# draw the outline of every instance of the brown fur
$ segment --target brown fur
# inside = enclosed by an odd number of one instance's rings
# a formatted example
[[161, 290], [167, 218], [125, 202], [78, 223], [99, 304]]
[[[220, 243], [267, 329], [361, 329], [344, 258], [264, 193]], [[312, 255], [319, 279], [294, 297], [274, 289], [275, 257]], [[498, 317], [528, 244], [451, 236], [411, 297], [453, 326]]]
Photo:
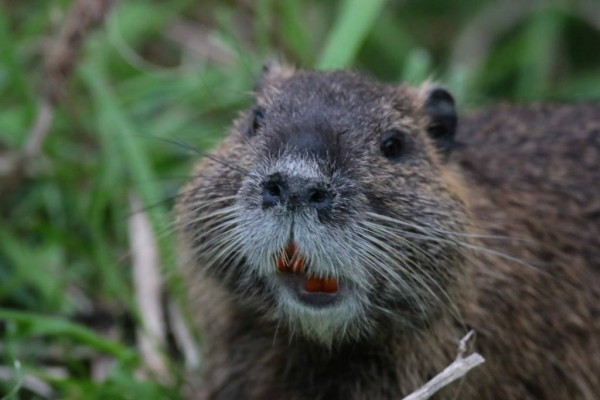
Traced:
[[[232, 203], [222, 199], [205, 210], [199, 208], [198, 201], [218, 198], [225, 192], [235, 196], [245, 175], [239, 169], [253, 170], [257, 148], [240, 134], [249, 127], [248, 117], [242, 114], [231, 134], [214, 153], [218, 160], [205, 159], [197, 165], [195, 177], [186, 187], [178, 207], [178, 223], [191, 260], [187, 265], [188, 295], [203, 335], [204, 369], [198, 397], [213, 399], [343, 399], [398, 399], [412, 392], [454, 360], [458, 341], [470, 327], [478, 333], [473, 348], [486, 358], [486, 363], [440, 393], [439, 398], [488, 399], [596, 399], [600, 389], [600, 106], [583, 104], [568, 106], [501, 106], [461, 118], [457, 138], [462, 143], [445, 162], [430, 141], [424, 141], [423, 160], [408, 161], [401, 175], [383, 160], [359, 166], [367, 172], [361, 184], [371, 194], [396, 185], [418, 197], [408, 204], [389, 196], [380, 198], [382, 209], [401, 212], [415, 203], [415, 219], [423, 218], [420, 198], [435, 198], [438, 203], [434, 215], [448, 227], [464, 232], [464, 246], [441, 248], [450, 272], [431, 271], [448, 295], [446, 305], [425, 301], [427, 320], [382, 316], [376, 331], [326, 347], [275, 322], [270, 316], [273, 299], [264, 296], [265, 288], [258, 282], [237, 293], [236, 280], [243, 279], [238, 264], [207, 267], [202, 255], [193, 251], [212, 237], [202, 235], [210, 228], [213, 218], [201, 223], [193, 220]], [[330, 93], [343, 93], [354, 114], [385, 118], [421, 135], [429, 121], [423, 109], [424, 90], [382, 85], [360, 76], [335, 73], [327, 77]], [[283, 83], [302, 72], [274, 68], [266, 72], [256, 102], [270, 106], [281, 98], [293, 104], [294, 93], [286, 93]], [[356, 129], [373, 129], [366, 118], [351, 122]], [[331, 124], [341, 117], [332, 112]]]
[[480, 336], [476, 346], [487, 359], [487, 366], [479, 372], [486, 375], [481, 396], [504, 398], [597, 398], [600, 386], [600, 189], [598, 181], [600, 162], [600, 106], [579, 104], [568, 106], [504, 106], [481, 112], [466, 119], [461, 134], [471, 145], [456, 154], [455, 160], [461, 167], [470, 193], [471, 210], [481, 230], [524, 239], [499, 243], [488, 241], [481, 244], [512, 256], [521, 262], [516, 263], [506, 258], [495, 257], [472, 266], [477, 300], [468, 306], [467, 317]]

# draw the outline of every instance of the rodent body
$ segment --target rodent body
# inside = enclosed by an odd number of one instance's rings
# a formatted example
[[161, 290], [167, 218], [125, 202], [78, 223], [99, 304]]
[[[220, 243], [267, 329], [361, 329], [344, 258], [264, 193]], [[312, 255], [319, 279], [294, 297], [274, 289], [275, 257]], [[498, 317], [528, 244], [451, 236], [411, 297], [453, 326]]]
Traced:
[[498, 107], [462, 118], [454, 141], [455, 117], [453, 100], [445, 90], [425, 84], [421, 89], [381, 84], [357, 74], [345, 72], [315, 73], [274, 66], [266, 70], [257, 92], [255, 107], [241, 116], [213, 156], [200, 161], [178, 204], [177, 221], [185, 247], [188, 295], [203, 336], [203, 386], [198, 396], [211, 399], [397, 399], [410, 394], [451, 363], [456, 355], [458, 340], [471, 328], [478, 334], [472, 347], [486, 358], [487, 362], [444, 390], [435, 398], [486, 399], [593, 399], [600, 393], [600, 160], [600, 105]]

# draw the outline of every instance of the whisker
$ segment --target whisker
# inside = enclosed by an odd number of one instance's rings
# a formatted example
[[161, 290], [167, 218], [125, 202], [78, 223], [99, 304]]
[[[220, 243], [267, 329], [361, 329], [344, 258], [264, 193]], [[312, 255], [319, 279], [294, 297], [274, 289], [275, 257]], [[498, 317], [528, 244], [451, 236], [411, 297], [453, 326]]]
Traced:
[[[427, 227], [437, 233], [450, 235], [455, 236], [473, 238], [500, 240], [530, 241], [530, 239], [521, 238], [502, 235], [491, 235], [472, 233], [451, 231], [434, 227]], [[404, 221], [383, 215], [371, 212], [365, 213], [370, 217], [388, 222], [413, 228], [418, 229], [423, 229], [420, 226]]]
[[426, 240], [461, 246], [479, 253], [498, 257], [515, 263], [528, 268], [556, 281], [574, 288], [576, 287], [570, 283], [559, 279], [541, 267], [501, 251], [482, 246], [476, 244], [454, 239], [451, 234], [449, 237], [431, 236], [425, 227], [392, 218], [378, 214], [367, 213], [372, 216], [376, 215], [381, 219], [385, 219], [387, 222], [410, 227], [421, 232], [421, 234], [407, 231], [396, 227], [390, 228], [403, 235], [417, 239]]
[[148, 134], [145, 137], [157, 140], [174, 145], [193, 152], [197, 154], [207, 158], [224, 166], [227, 168], [232, 169], [245, 175], [246, 175], [250, 172], [248, 170], [238, 165], [233, 164], [207, 151], [202, 150], [186, 143], [181, 142], [173, 139], [155, 136]]
[[[456, 318], [464, 324], [459, 310], [450, 294], [440, 284], [437, 279], [433, 277], [425, 270], [421, 267], [419, 263], [409, 259], [408, 257], [399, 257], [398, 250], [383, 242], [378, 240], [378, 244], [400, 263], [407, 263], [419, 272], [418, 276], [424, 278], [416, 280], [418, 284], [427, 290], [431, 296], [437, 300], [435, 301], [441, 302], [440, 298], [432, 289], [433, 286], [438, 289], [440, 293], [449, 303]], [[362, 221], [366, 230], [374, 233], [377, 231], [386, 235], [388, 239], [392, 238], [391, 242], [399, 241], [415, 251], [422, 256], [425, 260], [429, 260], [433, 261], [433, 258], [416, 245], [399, 235], [389, 230], [388, 227], [366, 221]], [[410, 272], [409, 276], [414, 279], [414, 274]], [[366, 240], [372, 240], [369, 236]], [[428, 285], [432, 284], [432, 288]]]

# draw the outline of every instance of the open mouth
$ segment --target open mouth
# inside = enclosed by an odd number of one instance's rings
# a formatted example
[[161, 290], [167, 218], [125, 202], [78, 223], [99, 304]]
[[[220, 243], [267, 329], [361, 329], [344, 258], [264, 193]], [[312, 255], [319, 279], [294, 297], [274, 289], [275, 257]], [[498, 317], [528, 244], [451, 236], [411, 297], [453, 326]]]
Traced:
[[280, 273], [280, 277], [286, 286], [295, 293], [301, 302], [315, 306], [324, 306], [333, 304], [338, 299], [340, 290], [340, 283], [336, 278], [328, 277], [323, 278], [307, 275], [306, 272], [308, 266], [306, 260], [294, 242], [290, 242], [286, 247], [283, 252], [277, 255], [276, 260], [276, 266]]

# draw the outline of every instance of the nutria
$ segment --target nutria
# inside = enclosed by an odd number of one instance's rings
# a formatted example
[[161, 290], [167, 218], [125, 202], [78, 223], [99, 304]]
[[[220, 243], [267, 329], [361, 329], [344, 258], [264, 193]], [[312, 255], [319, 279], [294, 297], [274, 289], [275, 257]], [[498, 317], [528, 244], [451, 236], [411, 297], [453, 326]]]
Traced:
[[177, 206], [177, 223], [185, 250], [188, 296], [201, 331], [204, 350], [201, 399], [399, 399], [413, 392], [454, 360], [458, 340], [471, 328], [477, 333], [472, 347], [487, 359], [485, 363], [439, 393], [436, 398], [463, 399], [598, 399], [600, 392], [600, 104], [500, 106], [463, 117], [458, 125], [453, 97], [444, 89], [428, 82], [419, 88], [381, 83], [351, 71], [311, 72], [270, 64], [257, 84], [253, 106], [238, 117], [230, 134], [215, 151], [197, 164], [193, 178], [183, 191]]

